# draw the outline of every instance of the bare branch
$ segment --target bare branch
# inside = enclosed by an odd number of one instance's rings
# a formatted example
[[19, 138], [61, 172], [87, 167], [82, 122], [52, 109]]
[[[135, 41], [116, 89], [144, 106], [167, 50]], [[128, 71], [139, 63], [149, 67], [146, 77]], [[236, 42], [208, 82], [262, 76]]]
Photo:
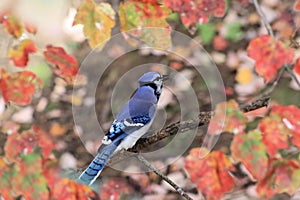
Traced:
[[270, 35], [273, 37], [274, 37], [274, 33], [269, 23], [268, 22], [266, 17], [261, 9], [260, 5], [259, 5], [257, 0], [253, 0], [253, 2], [258, 13], [261, 18], [261, 19], [269, 34]]
[[175, 183], [173, 181], [163, 174], [143, 157], [142, 155], [138, 154], [137, 157], [142, 163], [154, 172], [165, 181], [171, 185], [175, 190], [177, 192], [183, 197], [188, 200], [193, 200], [188, 194], [184, 192], [184, 190]]

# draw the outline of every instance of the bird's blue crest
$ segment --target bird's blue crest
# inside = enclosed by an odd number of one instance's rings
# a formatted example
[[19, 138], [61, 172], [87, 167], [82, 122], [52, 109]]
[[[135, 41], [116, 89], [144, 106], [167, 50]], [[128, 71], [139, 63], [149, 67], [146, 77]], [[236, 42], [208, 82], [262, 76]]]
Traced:
[[146, 73], [139, 78], [138, 81], [140, 83], [150, 83], [152, 82], [159, 77], [161, 78], [162, 76], [157, 72], [148, 72]]

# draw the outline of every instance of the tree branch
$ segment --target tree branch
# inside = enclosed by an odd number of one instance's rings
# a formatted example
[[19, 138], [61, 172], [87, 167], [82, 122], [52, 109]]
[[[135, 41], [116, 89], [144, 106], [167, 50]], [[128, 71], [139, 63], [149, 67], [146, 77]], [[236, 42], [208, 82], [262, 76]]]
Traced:
[[261, 9], [260, 5], [259, 5], [257, 0], [253, 0], [253, 2], [255, 6], [256, 10], [261, 18], [261, 19], [269, 34], [270, 35], [273, 37], [274, 37], [274, 33], [269, 23], [268, 22], [266, 17]]
[[184, 190], [175, 183], [173, 181], [163, 174], [143, 157], [142, 155], [138, 154], [137, 157], [142, 163], [154, 172], [160, 177], [172, 186], [176, 191], [177, 192], [183, 197], [188, 200], [193, 200], [188, 194], [184, 192]]
[[[185, 132], [189, 130], [196, 128], [194, 127], [199, 127], [204, 125], [208, 125], [214, 113], [213, 111], [210, 111], [206, 112], [200, 112], [198, 118], [182, 122], [177, 122], [170, 125], [158, 132], [146, 138], [143, 138], [139, 139], [134, 147], [128, 150], [128, 151], [133, 152], [138, 152], [143, 149], [163, 139], [174, 135], [180, 133]], [[249, 104], [244, 106], [240, 106], [240, 110], [244, 112], [248, 112], [264, 107], [268, 106], [270, 99], [270, 97], [263, 97], [263, 98], [256, 100]]]

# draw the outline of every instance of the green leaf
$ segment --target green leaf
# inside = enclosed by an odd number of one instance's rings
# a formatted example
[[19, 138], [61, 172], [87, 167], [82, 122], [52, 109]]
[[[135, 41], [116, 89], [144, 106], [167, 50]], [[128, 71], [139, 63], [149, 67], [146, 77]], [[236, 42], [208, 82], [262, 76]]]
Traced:
[[216, 34], [216, 28], [214, 24], [210, 23], [207, 23], [202, 25], [198, 24], [197, 25], [197, 29], [199, 30], [199, 34], [201, 39], [203, 43], [203, 44], [207, 45], [211, 43]]
[[234, 22], [236, 23], [231, 23], [227, 24], [226, 29], [226, 33], [225, 38], [229, 40], [233, 40], [231, 41], [236, 42], [240, 40], [243, 34], [243, 31], [242, 33], [241, 28], [242, 26], [240, 22]]
[[266, 173], [268, 164], [267, 150], [265, 146], [262, 141], [262, 133], [258, 130], [254, 130], [252, 131], [251, 131], [247, 134], [239, 134], [235, 135], [233, 140], [231, 144], [231, 148], [232, 156], [237, 162], [242, 162], [252, 175], [259, 180], [263, 179]]

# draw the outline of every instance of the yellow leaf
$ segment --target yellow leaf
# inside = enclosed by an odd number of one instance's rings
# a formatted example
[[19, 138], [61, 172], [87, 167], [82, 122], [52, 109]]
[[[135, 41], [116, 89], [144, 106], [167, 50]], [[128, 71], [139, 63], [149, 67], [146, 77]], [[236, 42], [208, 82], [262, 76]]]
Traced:
[[115, 12], [112, 8], [110, 4], [106, 3], [101, 3], [97, 5], [93, 0], [85, 0], [79, 8], [76, 17], [75, 15], [74, 25], [81, 24], [84, 26], [83, 30], [86, 37], [88, 38], [91, 48], [97, 48], [100, 50], [103, 48], [106, 42], [110, 37], [111, 33], [111, 29], [115, 26]]

